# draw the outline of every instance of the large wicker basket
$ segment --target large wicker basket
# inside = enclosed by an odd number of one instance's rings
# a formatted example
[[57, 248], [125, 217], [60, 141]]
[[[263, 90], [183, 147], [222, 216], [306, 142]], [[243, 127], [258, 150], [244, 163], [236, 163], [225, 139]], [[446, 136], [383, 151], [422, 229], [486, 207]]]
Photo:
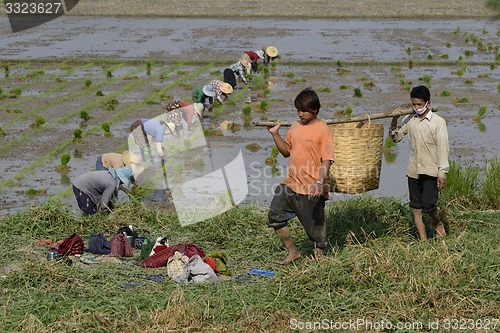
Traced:
[[332, 191], [336, 192], [352, 194], [357, 194], [376, 189], [379, 187], [384, 129], [384, 125], [370, 122], [343, 123], [328, 125], [332, 128], [334, 145], [334, 162], [330, 169], [330, 175], [332, 182]]

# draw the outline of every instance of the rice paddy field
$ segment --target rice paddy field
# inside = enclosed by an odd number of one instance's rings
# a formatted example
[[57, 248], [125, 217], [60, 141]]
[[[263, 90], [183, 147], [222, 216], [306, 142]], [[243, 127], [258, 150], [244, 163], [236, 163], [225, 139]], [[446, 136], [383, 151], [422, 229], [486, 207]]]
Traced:
[[[374, 1], [253, 2], [129, 1], [120, 4], [109, 1], [80, 2], [68, 14], [40, 26], [12, 34], [6, 16], [0, 16], [0, 252], [0, 331], [11, 332], [307, 332], [327, 331], [398, 332], [500, 331], [498, 225], [499, 221], [498, 146], [497, 133], [500, 126], [500, 38], [495, 1], [406, 1]], [[295, 121], [293, 99], [304, 87], [313, 87], [321, 98], [323, 118], [364, 115], [408, 106], [410, 88], [421, 83], [431, 88], [431, 102], [448, 124], [452, 169], [439, 203], [449, 233], [444, 239], [418, 242], [407, 203], [405, 173], [408, 154], [407, 142], [384, 144], [379, 188], [357, 196], [332, 192], [327, 207], [329, 248], [324, 259], [315, 260], [299, 221], [291, 220], [293, 237], [304, 257], [285, 268], [274, 263], [286, 254], [274, 234], [265, 224], [267, 208], [275, 186], [285, 176], [287, 160], [276, 156], [268, 130], [253, 126], [254, 122], [268, 120]], [[225, 105], [217, 105], [201, 119], [207, 144], [177, 169], [185, 175], [201, 175], [224, 166], [241, 154], [246, 166], [247, 195], [242, 202], [220, 215], [188, 227], [182, 227], [168, 198], [153, 204], [148, 197], [120, 198], [120, 205], [112, 214], [81, 217], [71, 190], [71, 180], [94, 167], [98, 154], [126, 150], [130, 124], [136, 119], [158, 116], [174, 98], [190, 101], [193, 88], [221, 78], [224, 67], [236, 61], [241, 53], [270, 44], [278, 46], [280, 57], [252, 77], [248, 85], [240, 83]], [[146, 269], [136, 266], [141, 252], [136, 250], [132, 258], [97, 257], [97, 265], [89, 265], [74, 257], [69, 261], [46, 261], [47, 247], [34, 245], [42, 239], [59, 240], [76, 231], [86, 240], [90, 234], [102, 232], [109, 238], [122, 226], [131, 224], [151, 240], [164, 235], [173, 243], [194, 243], [205, 251], [222, 250], [228, 255], [231, 274], [216, 284], [178, 284], [167, 279], [158, 282], [147, 278], [154, 275], [167, 276], [166, 268]], [[277, 273], [273, 277], [253, 276], [247, 272], [256, 267]], [[379, 120], [386, 136], [390, 120]]]

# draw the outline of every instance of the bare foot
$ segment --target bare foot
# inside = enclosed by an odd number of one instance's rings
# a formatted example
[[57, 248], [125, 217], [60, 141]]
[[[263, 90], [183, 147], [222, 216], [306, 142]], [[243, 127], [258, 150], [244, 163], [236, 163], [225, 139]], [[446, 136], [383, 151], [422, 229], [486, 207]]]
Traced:
[[325, 250], [323, 249], [318, 248], [314, 248], [313, 251], [314, 260], [315, 259], [317, 260], [323, 258], [325, 254]]
[[445, 236], [446, 232], [444, 226], [444, 224], [442, 223], [440, 223], [436, 225], [437, 238], [440, 238]]
[[289, 264], [293, 261], [299, 259], [301, 256], [302, 255], [298, 252], [292, 252], [294, 253], [289, 253], [285, 259], [280, 261], [277, 261], [277, 263], [281, 265], [285, 265]]

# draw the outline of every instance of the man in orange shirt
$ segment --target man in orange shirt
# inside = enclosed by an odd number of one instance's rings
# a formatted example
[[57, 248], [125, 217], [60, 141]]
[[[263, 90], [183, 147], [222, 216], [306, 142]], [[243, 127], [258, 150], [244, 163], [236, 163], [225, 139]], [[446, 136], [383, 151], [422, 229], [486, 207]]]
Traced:
[[268, 226], [273, 228], [289, 253], [286, 258], [277, 263], [282, 264], [288, 264], [301, 257], [291, 237], [291, 232], [287, 222], [296, 215], [305, 230], [313, 247], [315, 255], [319, 256], [323, 254], [327, 244], [324, 212], [325, 202], [328, 198], [329, 189], [326, 180], [329, 169], [333, 160], [333, 141], [331, 129], [324, 122], [318, 118], [320, 103], [318, 95], [312, 89], [308, 88], [299, 93], [295, 100], [295, 104], [300, 120], [292, 124], [284, 140], [279, 133], [280, 124], [268, 128], [280, 153], [285, 157], [290, 157], [288, 175], [276, 189], [268, 214]]

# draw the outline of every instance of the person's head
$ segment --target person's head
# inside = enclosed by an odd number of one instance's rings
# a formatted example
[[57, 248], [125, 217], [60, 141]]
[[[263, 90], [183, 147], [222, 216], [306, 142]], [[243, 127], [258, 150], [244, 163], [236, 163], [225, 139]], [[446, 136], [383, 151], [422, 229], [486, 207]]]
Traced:
[[203, 94], [209, 97], [213, 97], [215, 96], [215, 92], [210, 84], [206, 84], [208, 85], [203, 86], [202, 90]]
[[320, 103], [319, 98], [316, 92], [310, 88], [306, 88], [299, 93], [295, 99], [294, 103], [298, 113], [299, 117], [303, 124], [307, 124], [316, 117], [319, 112], [320, 108]]
[[266, 46], [265, 52], [266, 54], [269, 58], [274, 59], [278, 56], [278, 49], [274, 46], [268, 46], [267, 48]]
[[420, 115], [424, 114], [427, 110], [429, 106], [430, 102], [430, 92], [428, 88], [425, 86], [421, 85], [413, 88], [410, 93], [410, 97], [412, 102], [413, 107], [413, 111]]
[[221, 92], [227, 95], [231, 94], [233, 90], [233, 88], [229, 83], [225, 82], [221, 82], [220, 84], [220, 88]]
[[170, 122], [160, 121], [160, 124], [165, 128], [164, 133], [166, 135], [171, 135], [169, 134], [176, 135], [177, 133], [177, 132], [175, 124]]

